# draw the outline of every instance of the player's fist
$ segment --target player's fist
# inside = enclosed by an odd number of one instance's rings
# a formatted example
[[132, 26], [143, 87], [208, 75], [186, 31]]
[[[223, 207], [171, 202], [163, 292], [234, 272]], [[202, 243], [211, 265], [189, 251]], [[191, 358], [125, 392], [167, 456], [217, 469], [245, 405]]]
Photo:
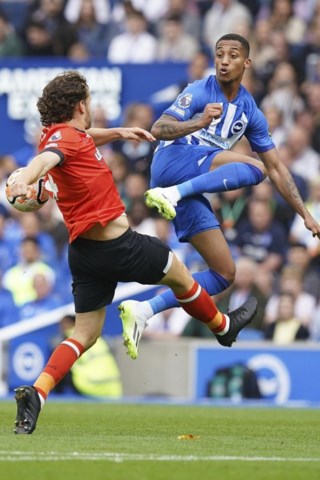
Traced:
[[210, 103], [206, 105], [206, 106], [202, 116], [202, 119], [204, 123], [204, 126], [209, 126], [213, 119], [218, 119], [221, 117], [223, 110], [222, 104], [220, 103]]

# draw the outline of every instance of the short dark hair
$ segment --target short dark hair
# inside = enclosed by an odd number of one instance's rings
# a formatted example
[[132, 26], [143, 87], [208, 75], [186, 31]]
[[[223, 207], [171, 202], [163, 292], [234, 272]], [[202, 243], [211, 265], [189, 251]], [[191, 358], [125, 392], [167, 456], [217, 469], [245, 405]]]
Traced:
[[47, 126], [68, 121], [72, 119], [74, 113], [75, 105], [89, 96], [89, 90], [86, 78], [76, 71], [66, 71], [57, 76], [47, 84], [42, 93], [42, 96], [38, 99], [37, 106], [40, 116], [42, 125]]
[[31, 243], [35, 246], [39, 248], [40, 248], [40, 243], [37, 237], [31, 236], [25, 236], [27, 237], [23, 237], [21, 241], [21, 246], [22, 244]]
[[249, 57], [250, 51], [250, 46], [249, 42], [245, 38], [238, 34], [232, 33], [228, 33], [230, 34], [226, 34], [221, 37], [220, 37], [216, 43], [216, 49], [220, 41], [226, 40], [226, 41], [230, 40], [231, 41], [238, 41], [241, 45], [245, 51], [247, 58]]

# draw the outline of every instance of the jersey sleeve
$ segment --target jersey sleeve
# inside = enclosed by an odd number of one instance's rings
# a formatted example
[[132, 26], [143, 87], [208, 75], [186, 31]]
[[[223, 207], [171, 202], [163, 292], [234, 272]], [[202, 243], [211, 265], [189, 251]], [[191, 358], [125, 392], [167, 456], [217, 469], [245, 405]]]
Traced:
[[261, 110], [255, 105], [245, 135], [248, 140], [253, 151], [259, 153], [263, 153], [276, 147], [272, 139], [271, 133], [269, 132], [267, 120]]
[[51, 151], [55, 151], [60, 157], [60, 164], [61, 164], [76, 156], [79, 150], [80, 146], [80, 138], [77, 130], [71, 127], [65, 126], [64, 127], [56, 130], [54, 132], [50, 132], [51, 134], [46, 141], [42, 143], [41, 148], [41, 152], [48, 150]]
[[164, 114], [172, 116], [178, 120], [183, 121], [191, 119], [195, 114], [203, 112], [205, 107], [206, 103], [208, 103], [207, 94], [207, 89], [206, 80], [200, 80], [188, 85], [178, 96], [172, 105], [163, 112]]

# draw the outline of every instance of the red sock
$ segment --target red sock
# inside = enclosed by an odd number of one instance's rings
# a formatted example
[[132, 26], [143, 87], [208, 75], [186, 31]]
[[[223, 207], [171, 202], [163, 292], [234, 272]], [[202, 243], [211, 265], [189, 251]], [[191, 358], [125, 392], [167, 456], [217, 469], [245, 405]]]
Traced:
[[77, 359], [81, 356], [84, 351], [84, 347], [79, 342], [72, 338], [68, 338], [61, 343], [54, 351], [44, 369], [34, 384], [34, 386], [43, 397], [45, 399], [54, 386], [59, 383], [71, 368]]
[[226, 325], [226, 320], [224, 315], [220, 312], [212, 299], [204, 289], [195, 281], [191, 289], [187, 293], [182, 296], [176, 297], [181, 306], [188, 314], [204, 323], [215, 333], [223, 331]]

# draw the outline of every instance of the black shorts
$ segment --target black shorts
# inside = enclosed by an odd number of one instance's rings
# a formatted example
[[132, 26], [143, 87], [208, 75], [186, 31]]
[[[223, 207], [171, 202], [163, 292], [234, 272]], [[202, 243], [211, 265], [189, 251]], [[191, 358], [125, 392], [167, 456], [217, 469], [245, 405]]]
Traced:
[[69, 245], [68, 258], [73, 281], [72, 285], [76, 313], [82, 313], [97, 310], [112, 302], [116, 287], [118, 282], [137, 282], [141, 284], [156, 284], [163, 278], [170, 266], [172, 257], [170, 248], [158, 238], [140, 234], [129, 229], [117, 239], [106, 241], [100, 241], [78, 238]]

